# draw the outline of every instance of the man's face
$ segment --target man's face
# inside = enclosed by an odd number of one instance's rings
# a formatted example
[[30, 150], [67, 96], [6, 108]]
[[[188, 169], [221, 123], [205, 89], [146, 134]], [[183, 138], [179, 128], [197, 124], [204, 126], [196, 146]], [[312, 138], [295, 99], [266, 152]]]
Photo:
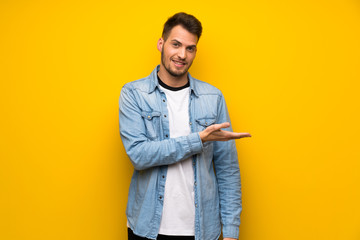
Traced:
[[166, 70], [169, 74], [175, 77], [180, 77], [186, 74], [192, 63], [196, 55], [197, 50], [196, 46], [198, 39], [196, 35], [189, 32], [180, 25], [176, 25], [171, 31], [166, 41], [161, 38], [158, 42], [158, 50], [161, 51], [161, 64]]

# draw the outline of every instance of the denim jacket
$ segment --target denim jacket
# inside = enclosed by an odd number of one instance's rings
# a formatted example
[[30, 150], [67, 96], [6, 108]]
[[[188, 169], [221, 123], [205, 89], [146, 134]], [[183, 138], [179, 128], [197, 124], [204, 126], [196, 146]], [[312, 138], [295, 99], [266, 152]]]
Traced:
[[[174, 138], [170, 137], [166, 94], [160, 90], [157, 78], [158, 65], [148, 77], [128, 83], [122, 88], [119, 103], [120, 135], [127, 154], [134, 167], [134, 171], [130, 185], [126, 213], [129, 226], [136, 235], [152, 239], [156, 239], [159, 229], [163, 205], [163, 199], [167, 170], [167, 166], [183, 160], [192, 157], [194, 173], [195, 213], [195, 240], [213, 240], [218, 239], [222, 228], [224, 237], [239, 238], [240, 213], [242, 208], [240, 175], [235, 140], [225, 142], [219, 141], [202, 143], [198, 133], [210, 125], [230, 121], [223, 95], [218, 89], [207, 83], [198, 80], [187, 74], [190, 82], [189, 123], [192, 131], [191, 135]], [[223, 130], [231, 131], [231, 127]]]

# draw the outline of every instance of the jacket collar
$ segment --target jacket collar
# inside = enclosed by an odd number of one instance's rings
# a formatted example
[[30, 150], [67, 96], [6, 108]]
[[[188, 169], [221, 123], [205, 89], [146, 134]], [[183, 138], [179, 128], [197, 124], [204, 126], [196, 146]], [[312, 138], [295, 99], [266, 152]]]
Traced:
[[[157, 65], [156, 67], [149, 76], [150, 80], [150, 84], [148, 93], [152, 93], [157, 87], [159, 90], [159, 85], [157, 75], [157, 73], [160, 69], [160, 65]], [[193, 92], [198, 98], [198, 92], [196, 86], [196, 82], [194, 78], [188, 72], [188, 76], [190, 84], [190, 88], [191, 92]]]

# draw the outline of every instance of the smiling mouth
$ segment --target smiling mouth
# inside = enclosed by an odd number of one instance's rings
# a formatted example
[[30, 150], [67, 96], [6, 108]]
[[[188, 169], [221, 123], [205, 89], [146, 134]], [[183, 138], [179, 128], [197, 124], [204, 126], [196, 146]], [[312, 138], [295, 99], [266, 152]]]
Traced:
[[175, 66], [180, 67], [182, 67], [186, 65], [186, 63], [181, 61], [171, 60], [174, 62]]

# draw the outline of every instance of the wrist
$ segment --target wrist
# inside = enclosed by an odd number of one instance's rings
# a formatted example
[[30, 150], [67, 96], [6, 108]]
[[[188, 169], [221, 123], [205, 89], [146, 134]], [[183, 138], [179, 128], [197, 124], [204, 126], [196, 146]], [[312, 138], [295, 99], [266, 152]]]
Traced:
[[205, 137], [205, 135], [203, 131], [199, 132], [199, 134], [200, 138], [203, 144], [204, 143], [206, 142]]

